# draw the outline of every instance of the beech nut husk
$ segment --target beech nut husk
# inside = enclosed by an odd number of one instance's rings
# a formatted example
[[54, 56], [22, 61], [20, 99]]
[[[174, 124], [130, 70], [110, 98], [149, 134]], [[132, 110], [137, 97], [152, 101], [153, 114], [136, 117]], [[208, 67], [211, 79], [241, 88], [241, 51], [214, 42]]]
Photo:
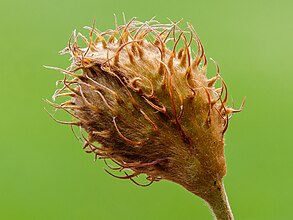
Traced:
[[[241, 111], [229, 107], [227, 103], [228, 95], [227, 87], [221, 76], [218, 64], [212, 60], [211, 63], [216, 66], [215, 76], [207, 78], [207, 60], [202, 43], [191, 24], [188, 24], [186, 29], [182, 30], [178, 23], [162, 24], [153, 19], [146, 22], [139, 22], [134, 18], [122, 25], [116, 25], [115, 29], [101, 32], [93, 27], [84, 27], [89, 30], [89, 38], [75, 31], [71, 35], [68, 45], [61, 53], [70, 55], [72, 64], [66, 69], [49, 67], [60, 71], [65, 75], [62, 81], [63, 87], [56, 90], [53, 98], [68, 97], [67, 101], [60, 104], [49, 103], [57, 109], [62, 109], [72, 115], [73, 120], [68, 122], [56, 120], [60, 123], [77, 126], [84, 130], [88, 135], [82, 134], [85, 152], [94, 154], [96, 158], [103, 159], [106, 164], [106, 171], [112, 175], [124, 179], [129, 179], [139, 185], [144, 186], [163, 179], [176, 182], [209, 203], [218, 219], [233, 219], [225, 193], [222, 180], [226, 173], [226, 165], [224, 153], [224, 135], [227, 129], [230, 116], [234, 113]], [[136, 181], [136, 177], [141, 174], [145, 174], [148, 182], [144, 185]], [[78, 46], [81, 40], [86, 47]], [[218, 88], [215, 87], [217, 81], [222, 85]], [[118, 166], [113, 168], [113, 162]], [[118, 176], [113, 171], [122, 175]]]

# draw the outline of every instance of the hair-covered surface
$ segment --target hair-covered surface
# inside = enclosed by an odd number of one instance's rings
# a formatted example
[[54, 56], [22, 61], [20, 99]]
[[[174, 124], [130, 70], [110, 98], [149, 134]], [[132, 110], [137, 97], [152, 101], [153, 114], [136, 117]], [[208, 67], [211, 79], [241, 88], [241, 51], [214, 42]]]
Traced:
[[[61, 104], [51, 103], [55, 108], [64, 110], [74, 117], [72, 122], [57, 122], [78, 126], [86, 131], [89, 136], [82, 135], [85, 143], [84, 147], [87, 153], [92, 153], [98, 158], [104, 159], [108, 170], [111, 175], [110, 169], [122, 174], [119, 178], [129, 179], [135, 182], [135, 177], [141, 174], [147, 174], [148, 185], [153, 182], [164, 179], [176, 182], [205, 199], [209, 193], [210, 187], [219, 187], [226, 172], [226, 167], [224, 155], [224, 134], [228, 126], [229, 118], [232, 114], [241, 110], [235, 110], [227, 106], [227, 87], [220, 74], [218, 65], [214, 62], [217, 70], [214, 77], [208, 79], [206, 75], [207, 69], [207, 61], [203, 46], [192, 26], [189, 23], [186, 29], [180, 29], [179, 23], [161, 24], [153, 19], [147, 22], [140, 22], [132, 18], [127, 24], [126, 20], [122, 26], [117, 24], [115, 29], [102, 32], [92, 27], [86, 27], [90, 32], [88, 38], [74, 31], [66, 48], [61, 52], [70, 54], [72, 63], [66, 70], [54, 68], [64, 73], [63, 86], [55, 92], [54, 98], [67, 96], [69, 100]], [[81, 39], [87, 45], [82, 49], [78, 43]], [[113, 168], [106, 160], [110, 160], [119, 166]], [[216, 80], [221, 82], [221, 88], [215, 88]]]

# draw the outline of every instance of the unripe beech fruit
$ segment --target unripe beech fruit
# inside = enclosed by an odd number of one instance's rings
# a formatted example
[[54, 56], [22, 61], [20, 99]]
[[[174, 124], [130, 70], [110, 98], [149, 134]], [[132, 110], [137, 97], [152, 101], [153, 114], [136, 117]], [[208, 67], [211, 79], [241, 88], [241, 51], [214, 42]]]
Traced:
[[[88, 137], [83, 137], [85, 142], [84, 149], [89, 153], [93, 153], [98, 158], [112, 161], [118, 165], [117, 169], [124, 175], [118, 177], [128, 179], [136, 183], [135, 178], [140, 174], [146, 174], [150, 183], [163, 179], [175, 182], [181, 185], [191, 192], [205, 200], [211, 207], [217, 219], [233, 219], [223, 186], [222, 180], [226, 173], [226, 166], [224, 152], [224, 134], [228, 126], [229, 116], [238, 111], [227, 106], [227, 88], [220, 74], [218, 64], [215, 76], [209, 79], [206, 77], [207, 61], [203, 46], [190, 23], [187, 29], [181, 30], [177, 23], [161, 24], [154, 20], [143, 23], [132, 19], [127, 23], [121, 26], [116, 25], [116, 29], [99, 32], [93, 27], [86, 27], [90, 32], [88, 40], [80, 33], [73, 32], [68, 45], [61, 53], [70, 53], [72, 64], [65, 70], [54, 68], [64, 73], [63, 88], [57, 90], [53, 97], [67, 96], [69, 100], [61, 104], [51, 104], [56, 108], [61, 108], [76, 118], [71, 122], [58, 122], [78, 126], [86, 131]], [[78, 39], [83, 40], [87, 45], [84, 49], [77, 44]], [[215, 88], [216, 81], [221, 82], [221, 88]], [[113, 167], [107, 164], [107, 173]], [[192, 48], [195, 43], [196, 53]]]

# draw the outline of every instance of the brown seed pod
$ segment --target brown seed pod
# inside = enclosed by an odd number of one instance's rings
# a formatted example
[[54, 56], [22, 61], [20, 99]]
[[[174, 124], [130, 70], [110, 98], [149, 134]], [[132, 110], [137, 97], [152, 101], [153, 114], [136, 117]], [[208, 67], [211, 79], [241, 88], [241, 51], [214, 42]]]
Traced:
[[[100, 32], [93, 27], [85, 27], [90, 31], [89, 40], [80, 33], [73, 32], [67, 47], [61, 52], [71, 54], [72, 64], [65, 70], [54, 68], [64, 73], [63, 87], [55, 92], [54, 97], [67, 96], [69, 100], [61, 104], [52, 104], [55, 108], [64, 110], [76, 119], [71, 122], [57, 122], [78, 126], [86, 131], [88, 138], [83, 135], [85, 152], [94, 154], [97, 158], [104, 159], [108, 169], [123, 171], [124, 176], [116, 176], [106, 169], [108, 173], [119, 178], [128, 179], [140, 185], [134, 178], [141, 174], [147, 174], [148, 186], [155, 181], [163, 179], [175, 182], [207, 201], [218, 219], [233, 219], [226, 197], [222, 181], [226, 171], [226, 166], [224, 154], [224, 134], [227, 129], [230, 115], [236, 112], [241, 111], [227, 107], [228, 90], [225, 83], [220, 75], [220, 71], [216, 62], [217, 74], [209, 80], [206, 75], [207, 67], [207, 61], [203, 46], [198, 36], [190, 24], [185, 30], [179, 28], [178, 23], [162, 24], [153, 19], [146, 22], [139, 22], [135, 18], [121, 26], [116, 25], [116, 29]], [[82, 39], [87, 46], [82, 49], [78, 43], [78, 39]], [[106, 160], [112, 160], [119, 167], [113, 168]], [[215, 88], [215, 84], [218, 79], [223, 85], [219, 88]], [[197, 52], [192, 51], [194, 43]]]

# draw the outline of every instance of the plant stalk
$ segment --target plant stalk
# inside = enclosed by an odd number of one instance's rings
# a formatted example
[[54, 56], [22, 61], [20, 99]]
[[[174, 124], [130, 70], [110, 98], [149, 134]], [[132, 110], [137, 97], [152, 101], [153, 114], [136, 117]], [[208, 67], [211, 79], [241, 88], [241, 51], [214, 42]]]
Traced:
[[214, 214], [216, 220], [234, 220], [234, 219], [229, 203], [225, 190], [224, 185], [221, 183], [216, 189], [216, 190], [209, 195], [209, 198], [205, 198], [205, 199], [209, 205]]

